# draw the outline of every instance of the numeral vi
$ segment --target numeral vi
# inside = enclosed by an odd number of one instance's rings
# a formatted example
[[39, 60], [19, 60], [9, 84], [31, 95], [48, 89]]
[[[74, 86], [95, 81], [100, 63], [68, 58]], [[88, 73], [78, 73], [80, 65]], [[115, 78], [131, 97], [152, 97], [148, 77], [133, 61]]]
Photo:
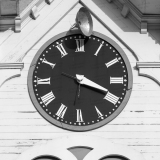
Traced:
[[83, 120], [82, 113], [80, 109], [77, 109], [77, 121], [75, 122], [83, 122]]

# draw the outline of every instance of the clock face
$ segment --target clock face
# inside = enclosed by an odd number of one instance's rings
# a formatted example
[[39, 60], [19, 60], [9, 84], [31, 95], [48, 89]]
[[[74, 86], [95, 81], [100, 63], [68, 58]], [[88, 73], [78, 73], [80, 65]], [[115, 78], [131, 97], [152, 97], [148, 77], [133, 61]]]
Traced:
[[28, 77], [28, 86], [31, 99], [38, 112], [47, 120], [51, 123], [62, 128], [74, 131], [85, 131], [97, 128], [109, 122], [117, 116], [124, 108], [130, 96], [132, 85], [132, 71], [128, 60], [122, 49], [111, 39], [99, 33], [95, 32], [89, 37], [86, 37], [79, 33], [69, 33], [65, 32], [60, 34], [46, 42], [38, 51], [31, 64]]

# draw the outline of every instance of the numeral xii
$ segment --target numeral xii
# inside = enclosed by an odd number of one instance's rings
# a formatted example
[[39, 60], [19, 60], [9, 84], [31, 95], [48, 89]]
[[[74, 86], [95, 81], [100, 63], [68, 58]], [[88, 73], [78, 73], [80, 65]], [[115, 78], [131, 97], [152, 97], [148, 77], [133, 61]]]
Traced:
[[75, 52], [85, 52], [84, 49], [84, 39], [76, 39], [75, 38], [77, 47]]

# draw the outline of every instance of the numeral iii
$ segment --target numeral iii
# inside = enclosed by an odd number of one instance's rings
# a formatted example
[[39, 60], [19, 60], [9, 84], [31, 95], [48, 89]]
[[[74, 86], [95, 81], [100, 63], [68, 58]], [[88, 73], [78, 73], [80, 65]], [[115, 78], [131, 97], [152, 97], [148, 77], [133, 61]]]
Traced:
[[123, 84], [123, 77], [110, 77], [110, 84], [115, 83], [119, 83]]

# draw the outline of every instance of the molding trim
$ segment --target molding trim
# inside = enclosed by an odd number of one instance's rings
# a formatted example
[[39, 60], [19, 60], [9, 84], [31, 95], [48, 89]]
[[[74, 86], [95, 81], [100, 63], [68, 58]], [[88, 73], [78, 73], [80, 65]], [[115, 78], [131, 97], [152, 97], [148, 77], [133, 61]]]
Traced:
[[160, 62], [138, 62], [137, 61], [136, 66], [139, 71], [138, 74], [139, 72], [139, 76], [143, 76], [151, 79], [157, 83], [159, 86], [160, 84]]
[[147, 32], [147, 26], [148, 26], [147, 22], [143, 22], [142, 20], [141, 24], [141, 28], [140, 26], [141, 32], [141, 34], [146, 34]]
[[39, 15], [39, 10], [38, 12], [37, 6], [34, 6], [31, 10], [31, 14], [30, 12], [31, 17], [35, 20], [37, 19]]
[[[79, 1], [77, 0], [69, 0], [71, 1], [65, 0], [56, 0], [49, 6], [45, 6], [47, 7], [49, 12], [44, 13], [45, 15], [47, 14], [46, 18], [42, 18], [44, 19], [41, 21], [39, 21], [40, 17], [35, 21], [33, 27], [29, 28], [30, 33], [27, 35], [25, 33], [23, 37], [23, 33], [21, 38], [22, 39], [20, 43], [19, 42], [15, 44], [13, 49], [7, 52], [9, 53], [5, 54], [7, 56], [4, 56], [0, 62], [22, 62], [23, 59], [29, 50], [41, 40], [46, 34], [47, 33], [59, 23], [66, 15], [68, 13], [77, 5]], [[61, 13], [61, 14], [56, 15], [59, 10], [63, 11]], [[13, 38], [15, 36], [17, 35], [13, 34]], [[31, 17], [30, 19], [32, 20]], [[41, 6], [43, 6], [42, 4]], [[52, 18], [52, 22], [51, 20]], [[42, 22], [43, 20], [43, 24]], [[34, 30], [33, 28], [34, 26]], [[34, 38], [31, 38], [32, 37]]]
[[136, 66], [138, 69], [141, 68], [160, 68], [160, 62], [138, 62], [137, 61]]
[[0, 76], [0, 87], [7, 81], [13, 78], [21, 76], [21, 70], [23, 69], [24, 65], [24, 63], [0, 63], [0, 75], [2, 75], [4, 76]]
[[113, 1], [111, 0], [106, 0], [110, 3]]
[[[19, 14], [19, 0], [13, 1], [14, 0], [10, 1], [0, 1], [0, 31], [9, 30], [13, 29], [11, 30], [13, 30], [15, 25], [15, 19]], [[5, 9], [9, 10], [5, 13]], [[12, 5], [12, 10], [11, 8]]]
[[[69, 148], [75, 147], [79, 147], [94, 148], [82, 159], [85, 160], [91, 160], [103, 159], [101, 158], [112, 156], [125, 157], [125, 159], [134, 160], [134, 159], [139, 160], [145, 160], [142, 155], [142, 154], [127, 146], [114, 143], [107, 139], [102, 137], [83, 135], [72, 135], [68, 136], [58, 137], [47, 143], [42, 145], [42, 144], [37, 145], [31, 148], [24, 152], [19, 156], [17, 160], [33, 160], [41, 156], [41, 158], [44, 156], [48, 155], [52, 157], [57, 157], [55, 158], [66, 160], [71, 159], [69, 160], [74, 160], [78, 159], [69, 151]], [[63, 145], [60, 144], [64, 143], [63, 144]]]
[[14, 30], [15, 22], [15, 16], [7, 16], [3, 17], [5, 16], [0, 16], [0, 31], [10, 30], [8, 29], [12, 30], [10, 29]]
[[46, 0], [46, 3], [50, 4], [55, 0]]
[[15, 32], [17, 33], [21, 31], [21, 19], [18, 15], [15, 19]]
[[0, 69], [18, 69], [22, 70], [24, 66], [24, 63], [0, 63]]
[[[80, 4], [87, 8], [94, 17], [108, 30], [114, 37], [118, 40], [130, 51], [137, 61], [139, 61], [139, 59], [137, 55], [131, 47], [127, 44], [125, 40], [123, 40], [123, 39], [117, 31], [117, 33], [111, 28], [113, 27], [109, 27], [107, 22], [104, 20], [104, 16], [105, 16], [101, 10], [97, 8], [98, 11], [96, 11], [100, 14], [96, 14], [94, 10], [95, 8], [95, 4], [94, 6], [92, 2], [92, 4], [94, 7], [94, 8], [90, 6], [90, 3], [86, 3], [89, 1], [81, 0], [80, 0]], [[119, 3], [117, 5], [121, 7], [122, 8], [124, 7]], [[120, 1], [115, 0], [118, 2]]]
[[[0, 31], [9, 30], [7, 29], [13, 30], [17, 33], [18, 32], [20, 32], [23, 27], [27, 24], [26, 21], [29, 22], [28, 18], [29, 19], [31, 20], [30, 15], [31, 14], [36, 12], [31, 11], [34, 7], [38, 7], [37, 8], [36, 14], [35, 17], [32, 18], [36, 19], [37, 17], [37, 11], [39, 11], [47, 4], [46, 0], [33, 0], [24, 11], [21, 11], [23, 12], [17, 15], [11, 16], [12, 15], [0, 16]], [[18, 20], [17, 18], [18, 16]]]
[[140, 30], [143, 30], [143, 25], [141, 25], [142, 22], [146, 22], [147, 24], [147, 29], [160, 29], [160, 14], [155, 15], [151, 14], [144, 14], [139, 10], [128, 0], [122, 0], [125, 2], [123, 3], [118, 0], [113, 0], [113, 2], [122, 12], [124, 4], [125, 6], [129, 7], [129, 12], [127, 16], [131, 21], [133, 21], [138, 28], [140, 28]]
[[28, 22], [29, 23], [32, 19], [32, 17], [30, 15], [32, 14], [32, 10], [35, 6], [37, 9], [36, 9], [38, 13], [46, 4], [47, 6], [46, 0], [33, 0], [29, 5], [29, 6], [25, 8], [26, 9], [21, 12], [23, 13], [20, 13], [21, 21], [21, 28], [24, 28], [25, 24], [26, 26]]
[[124, 3], [122, 11], [121, 12], [121, 13], [124, 18], [126, 18], [130, 10]]
[[[148, 14], [144, 14], [139, 11], [129, 0], [122, 0], [125, 2], [123, 3], [118, 0], [107, 0], [109, 4], [110, 3], [114, 3], [121, 11], [121, 14], [125, 17], [127, 17], [133, 21], [138, 28], [143, 29], [141, 24], [142, 22], [146, 22], [147, 24], [147, 29], [160, 29], [160, 14], [156, 15]], [[21, 29], [31, 20], [30, 15], [31, 11], [34, 6], [36, 6], [38, 11], [42, 9], [46, 4], [50, 5], [53, 1], [54, 0], [33, 0], [30, 4], [23, 12], [18, 15], [14, 16], [8, 15], [10, 16], [0, 16], [0, 31], [2, 31], [10, 29], [14, 30], [15, 32], [20, 32]], [[17, 30], [16, 21], [16, 17], [19, 16], [20, 18], [20, 23], [18, 22], [20, 27], [18, 27], [18, 31]]]

